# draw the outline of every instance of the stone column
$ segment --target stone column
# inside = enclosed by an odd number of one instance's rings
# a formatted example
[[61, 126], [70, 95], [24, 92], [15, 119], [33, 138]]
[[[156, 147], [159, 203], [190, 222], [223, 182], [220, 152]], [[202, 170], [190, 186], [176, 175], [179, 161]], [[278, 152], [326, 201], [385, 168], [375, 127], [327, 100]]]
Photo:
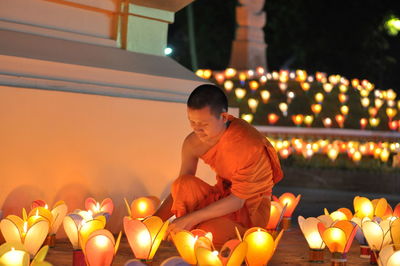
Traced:
[[264, 35], [263, 28], [266, 23], [266, 13], [263, 12], [264, 0], [239, 0], [240, 6], [236, 6], [236, 19], [238, 26], [236, 30], [236, 37], [232, 44], [230, 63], [230, 67], [242, 70], [247, 69], [254, 69], [259, 66], [265, 68], [267, 67], [266, 58], [266, 50], [267, 46], [264, 40]]

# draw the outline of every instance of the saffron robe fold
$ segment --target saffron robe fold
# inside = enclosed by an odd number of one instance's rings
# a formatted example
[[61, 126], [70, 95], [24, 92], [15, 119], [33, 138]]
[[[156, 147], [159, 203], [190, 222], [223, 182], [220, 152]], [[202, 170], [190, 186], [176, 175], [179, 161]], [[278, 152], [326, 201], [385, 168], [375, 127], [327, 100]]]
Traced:
[[246, 200], [244, 206], [236, 212], [229, 214], [225, 216], [247, 228], [255, 226], [265, 227], [267, 225], [269, 216], [270, 200], [273, 185], [282, 179], [283, 175], [278, 157], [275, 150], [268, 140], [252, 126], [244, 120], [229, 116], [230, 124], [216, 145], [209, 149], [206, 153], [201, 156], [201, 159], [213, 169], [216, 173], [217, 182], [215, 186], [211, 186], [197, 177], [184, 175], [178, 178], [173, 184], [171, 193], [173, 198], [173, 203], [171, 211], [178, 217], [204, 207], [214, 202], [231, 194]]

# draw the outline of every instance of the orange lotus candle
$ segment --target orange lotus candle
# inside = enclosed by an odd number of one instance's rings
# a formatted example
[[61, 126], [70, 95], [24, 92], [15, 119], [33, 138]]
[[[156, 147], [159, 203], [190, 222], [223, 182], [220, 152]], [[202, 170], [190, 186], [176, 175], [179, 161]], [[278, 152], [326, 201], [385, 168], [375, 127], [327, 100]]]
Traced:
[[301, 114], [296, 114], [298, 115], [293, 115], [292, 118], [293, 123], [297, 126], [299, 126], [303, 123], [304, 119], [304, 116]]
[[252, 91], [256, 91], [259, 87], [259, 83], [257, 81], [253, 80], [249, 82], [249, 86]]
[[222, 84], [223, 83], [225, 79], [225, 75], [222, 73], [216, 73], [215, 72], [214, 77], [218, 84]]
[[107, 218], [112, 215], [114, 207], [114, 206], [113, 202], [111, 198], [107, 198], [102, 201], [101, 203], [98, 202], [93, 198], [90, 197], [85, 200], [85, 206], [86, 210], [91, 211], [93, 215], [99, 214], [103, 215]]
[[369, 107], [368, 110], [368, 112], [371, 117], [375, 117], [377, 115], [378, 111], [378, 109], [374, 107]]
[[338, 100], [339, 98], [340, 103], [342, 103], [342, 104], [348, 101], [348, 97], [347, 95], [343, 93], [339, 93], [338, 96]]
[[276, 123], [279, 119], [279, 116], [274, 113], [270, 113], [269, 115], [268, 113], [268, 123], [272, 125]]
[[320, 113], [322, 109], [322, 105], [320, 104], [312, 104], [311, 107], [312, 112], [314, 113], [316, 117], [317, 117], [319, 113]]
[[395, 131], [396, 131], [399, 126], [398, 121], [389, 121], [388, 124], [390, 130]]
[[114, 237], [110, 231], [104, 229], [100, 229], [92, 232], [84, 239], [81, 241], [84, 243], [82, 249], [88, 266], [95, 265], [107, 266], [112, 265], [115, 255], [118, 249], [121, 237], [121, 231], [116, 241]]
[[153, 196], [149, 196], [145, 197], [141, 197], [137, 198], [129, 205], [126, 199], [124, 199], [129, 215], [132, 219], [143, 219], [154, 214], [160, 204], [160, 200], [157, 197]]
[[266, 227], [267, 231], [271, 233], [273, 235], [277, 232], [278, 228], [279, 225], [283, 217], [284, 212], [286, 209], [287, 208], [283, 207], [281, 203], [277, 201], [272, 201], [271, 204], [270, 213], [270, 217], [268, 223]]
[[310, 84], [306, 82], [302, 82], [301, 84], [300, 82], [301, 88], [304, 89], [302, 90], [306, 92], [309, 91], [310, 87]]
[[339, 114], [335, 116], [335, 119], [340, 128], [343, 128], [344, 127], [344, 123], [345, 119], [343, 115]]
[[360, 125], [361, 129], [365, 129], [368, 124], [368, 120], [365, 118], [361, 118], [360, 121]]
[[291, 225], [291, 217], [301, 198], [301, 197], [300, 193], [296, 198], [293, 193], [287, 192], [283, 194], [278, 198], [273, 195], [273, 200], [279, 202], [282, 206], [286, 206], [286, 209], [283, 216], [282, 225], [282, 229], [286, 230], [290, 229]]

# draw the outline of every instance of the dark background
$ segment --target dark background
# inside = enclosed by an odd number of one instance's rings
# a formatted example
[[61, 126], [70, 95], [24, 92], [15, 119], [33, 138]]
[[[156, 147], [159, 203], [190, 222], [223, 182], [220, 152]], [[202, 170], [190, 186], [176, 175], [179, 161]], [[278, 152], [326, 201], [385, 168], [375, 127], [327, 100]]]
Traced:
[[[398, 73], [400, 69], [400, 34], [396, 36], [389, 35], [383, 26], [385, 21], [392, 15], [400, 18], [400, 2], [396, 0], [345, 0], [326, 1], [304, 0], [266, 0], [264, 9], [267, 13], [267, 23], [264, 29], [267, 47], [267, 62], [269, 71], [283, 69], [303, 69], [310, 73], [321, 71], [330, 74], [340, 74], [349, 79], [355, 78], [367, 79], [376, 85], [376, 88], [385, 89], [393, 88], [400, 94], [400, 77]], [[235, 8], [238, 1], [230, 0], [197, 0], [191, 4], [193, 12], [195, 39], [198, 67], [219, 70], [228, 68], [231, 46], [235, 32]], [[174, 49], [172, 57], [187, 68], [192, 69], [189, 44], [187, 8], [176, 13], [175, 23], [170, 25], [168, 45]]]

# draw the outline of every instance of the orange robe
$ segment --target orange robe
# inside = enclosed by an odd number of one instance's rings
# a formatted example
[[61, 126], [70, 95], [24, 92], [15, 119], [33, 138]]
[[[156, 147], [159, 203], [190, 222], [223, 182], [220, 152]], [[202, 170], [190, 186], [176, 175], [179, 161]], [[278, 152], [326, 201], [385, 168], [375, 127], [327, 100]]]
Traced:
[[246, 228], [255, 226], [264, 227], [267, 225], [269, 216], [270, 200], [273, 185], [282, 179], [283, 175], [278, 157], [275, 150], [267, 139], [252, 126], [243, 120], [229, 115], [230, 124], [216, 145], [215, 145], [206, 152], [200, 158], [216, 172], [217, 183], [214, 187], [196, 177], [188, 175], [181, 176], [173, 183], [171, 192], [173, 200], [172, 212], [178, 217], [202, 208], [214, 202], [231, 194], [246, 200], [244, 206], [237, 211], [222, 217], [233, 222], [233, 226], [240, 225]]

